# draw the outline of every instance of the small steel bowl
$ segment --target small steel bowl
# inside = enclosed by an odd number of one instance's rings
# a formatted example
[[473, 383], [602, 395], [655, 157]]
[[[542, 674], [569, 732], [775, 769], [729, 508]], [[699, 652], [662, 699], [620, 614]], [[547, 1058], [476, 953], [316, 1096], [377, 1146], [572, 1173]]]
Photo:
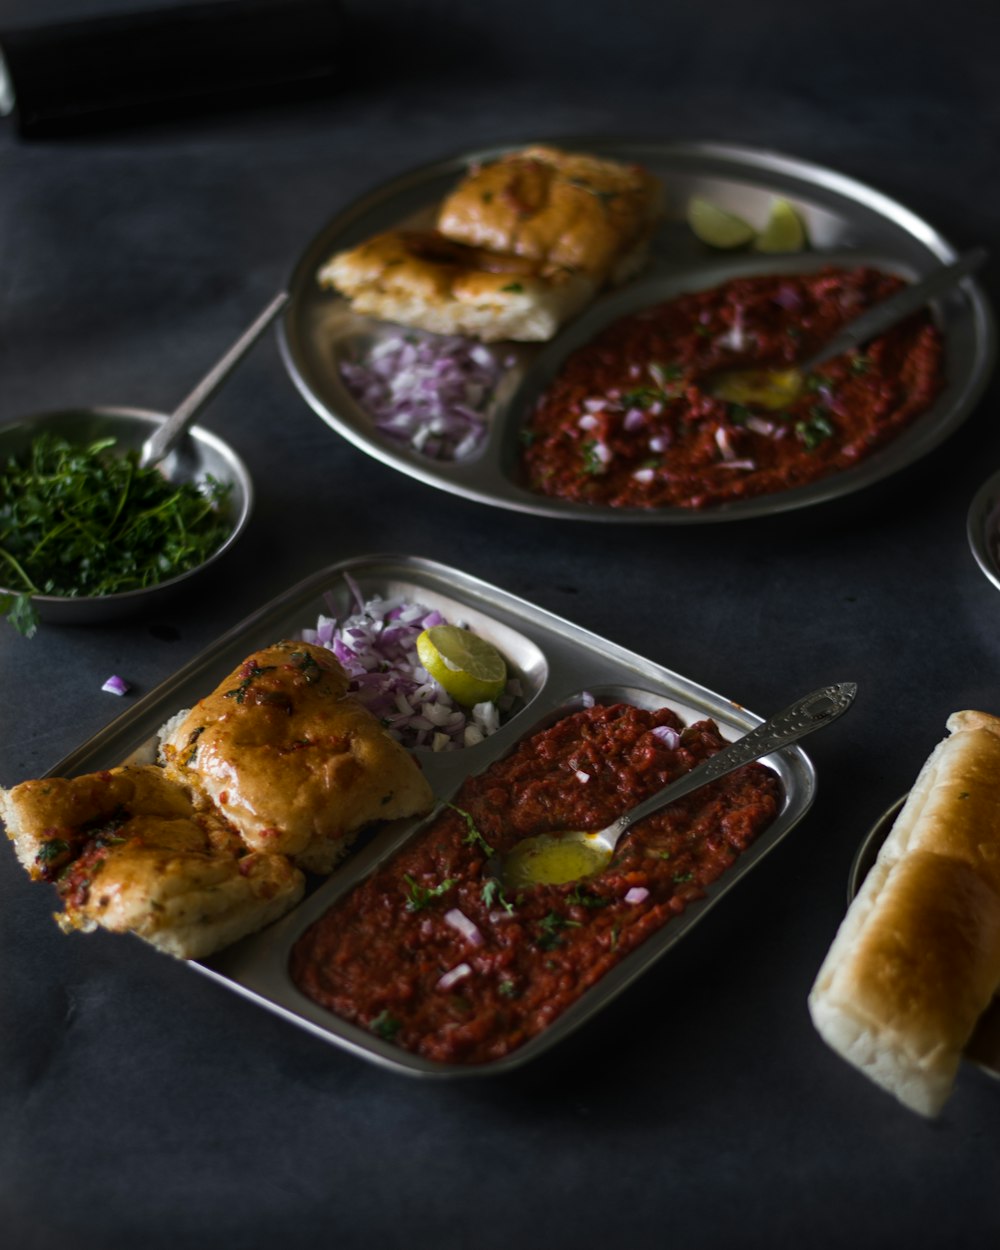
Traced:
[[[228, 503], [232, 529], [227, 539], [207, 560], [181, 574], [145, 588], [102, 596], [31, 596], [41, 622], [56, 624], [85, 624], [107, 622], [158, 605], [193, 578], [200, 576], [232, 547], [248, 524], [253, 500], [252, 482], [244, 464], [225, 442], [196, 425], [159, 467], [172, 483], [201, 482], [209, 475], [230, 488]], [[34, 437], [46, 431], [83, 445], [102, 438], [114, 438], [118, 451], [141, 450], [144, 441], [167, 419], [165, 415], [142, 409], [121, 407], [97, 407], [72, 409], [31, 415], [0, 426], [0, 462], [26, 454]], [[13, 592], [0, 588], [0, 594]]]

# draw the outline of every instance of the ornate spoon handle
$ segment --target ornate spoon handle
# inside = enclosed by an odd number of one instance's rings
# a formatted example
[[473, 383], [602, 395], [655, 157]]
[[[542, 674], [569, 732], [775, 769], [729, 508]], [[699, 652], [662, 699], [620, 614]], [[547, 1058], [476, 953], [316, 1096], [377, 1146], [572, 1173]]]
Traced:
[[830, 723], [850, 707], [857, 692], [856, 682], [845, 682], [826, 686], [802, 698], [727, 746], [683, 776], [627, 813], [612, 827], [616, 841], [629, 827], [686, 794], [750, 762], [781, 748]]

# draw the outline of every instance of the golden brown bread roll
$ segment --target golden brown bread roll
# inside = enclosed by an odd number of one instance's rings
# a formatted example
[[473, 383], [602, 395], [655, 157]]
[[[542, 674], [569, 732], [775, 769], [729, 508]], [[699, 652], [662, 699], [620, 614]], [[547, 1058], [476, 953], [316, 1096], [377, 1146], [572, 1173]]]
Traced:
[[966, 1042], [1000, 985], [1000, 720], [979, 711], [953, 713], [947, 723], [950, 735], [933, 750], [837, 934], [809, 996], [810, 1013], [817, 1030], [833, 1049], [912, 1109], [930, 1117], [938, 1113], [950, 1093]]
[[279, 918], [300, 899], [305, 878], [285, 856], [249, 853], [233, 828], [211, 811], [199, 810], [186, 790], [170, 781], [159, 767], [148, 765], [113, 769], [70, 779], [55, 778], [27, 781], [0, 793], [0, 813], [19, 859], [33, 879], [54, 882], [65, 908], [56, 918], [63, 930], [100, 928], [136, 934], [167, 953], [183, 958], [201, 958]]
[[535, 145], [471, 170], [440, 206], [434, 230], [391, 229], [329, 259], [317, 272], [320, 285], [341, 291], [357, 312], [443, 334], [465, 334], [485, 340], [543, 341], [552, 338], [560, 325], [583, 308], [608, 283], [619, 283], [634, 275], [645, 262], [652, 233], [661, 213], [662, 194], [659, 182], [640, 166]]
[[237, 827], [246, 845], [261, 852], [287, 854], [301, 867], [320, 874], [331, 871], [365, 824], [427, 812], [433, 803], [432, 791], [412, 756], [387, 733], [375, 716], [347, 692], [348, 677], [329, 649], [300, 642], [283, 641], [252, 654], [209, 695], [167, 728], [161, 740], [161, 755], [168, 775], [196, 791]]
[[331, 258], [318, 272], [319, 285], [335, 288], [350, 299], [356, 312], [442, 334], [464, 334], [489, 342], [504, 340], [543, 341], [552, 337], [560, 324], [584, 306], [598, 290], [595, 282], [586, 276], [513, 255], [499, 255], [449, 240], [437, 232], [392, 230], [379, 235]]
[[657, 180], [642, 167], [536, 144], [473, 170], [444, 201], [438, 214], [438, 229], [451, 239], [498, 253], [507, 253], [587, 275], [598, 286], [632, 277], [642, 263], [648, 241], [661, 210], [661, 188]]

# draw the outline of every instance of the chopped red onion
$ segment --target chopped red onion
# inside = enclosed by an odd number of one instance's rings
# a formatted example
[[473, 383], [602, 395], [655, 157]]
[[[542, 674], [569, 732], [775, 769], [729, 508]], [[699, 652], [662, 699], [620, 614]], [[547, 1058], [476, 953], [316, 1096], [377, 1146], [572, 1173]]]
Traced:
[[630, 408], [626, 413], [623, 420], [623, 427], [626, 431], [633, 432], [644, 425], [646, 419], [645, 414], [642, 409], [636, 408]]
[[471, 974], [472, 970], [470, 965], [464, 962], [457, 965], [442, 975], [437, 982], [437, 988], [441, 990], [446, 990], [459, 981]]
[[575, 770], [575, 778], [582, 783], [587, 783], [590, 779], [590, 774], [583, 770]]
[[349, 690], [382, 721], [390, 735], [408, 748], [423, 747], [440, 753], [478, 744], [500, 727], [502, 713], [510, 712], [524, 693], [516, 677], [509, 680], [498, 702], [475, 705], [470, 714], [460, 708], [422, 666], [416, 651], [416, 640], [423, 629], [448, 622], [440, 611], [398, 597], [365, 599], [355, 580], [344, 574], [353, 600], [353, 609], [342, 621], [331, 615], [319, 615], [315, 628], [301, 631], [302, 640], [326, 647], [334, 654], [350, 677]]
[[632, 475], [633, 479], [641, 483], [649, 483], [653, 481], [655, 476], [655, 472], [653, 468], [649, 467], [644, 467], [634, 471]]
[[629, 889], [624, 896], [624, 902], [635, 905], [643, 902], [649, 896], [649, 892], [648, 888], [636, 886]]
[[672, 751], [680, 745], [680, 734], [670, 726], [656, 726], [650, 732]]
[[104, 683], [100, 689], [104, 692], [112, 693], [118, 696], [123, 696], [129, 689], [129, 685], [119, 676], [112, 674]]
[[486, 412], [507, 364], [480, 343], [458, 336], [426, 335], [410, 332], [387, 336], [356, 358], [340, 362], [340, 372], [348, 390], [373, 417], [376, 429], [433, 459], [454, 460], [472, 455], [485, 440], [488, 425]]
[[457, 908], [453, 908], [445, 913], [443, 917], [444, 921], [458, 932], [473, 946], [480, 946], [484, 940], [480, 931], [473, 921]]

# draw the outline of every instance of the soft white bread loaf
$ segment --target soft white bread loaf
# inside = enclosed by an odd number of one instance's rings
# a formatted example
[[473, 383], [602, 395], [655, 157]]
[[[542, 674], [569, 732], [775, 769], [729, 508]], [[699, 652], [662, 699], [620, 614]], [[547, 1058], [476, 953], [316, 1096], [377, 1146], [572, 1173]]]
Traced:
[[979, 711], [953, 713], [947, 723], [950, 733], [929, 756], [876, 861], [842, 923], [809, 996], [809, 1010], [820, 1035], [839, 1054], [913, 1110], [929, 1117], [938, 1113], [951, 1092], [963, 1050], [979, 1018], [1000, 986], [1000, 720]]

